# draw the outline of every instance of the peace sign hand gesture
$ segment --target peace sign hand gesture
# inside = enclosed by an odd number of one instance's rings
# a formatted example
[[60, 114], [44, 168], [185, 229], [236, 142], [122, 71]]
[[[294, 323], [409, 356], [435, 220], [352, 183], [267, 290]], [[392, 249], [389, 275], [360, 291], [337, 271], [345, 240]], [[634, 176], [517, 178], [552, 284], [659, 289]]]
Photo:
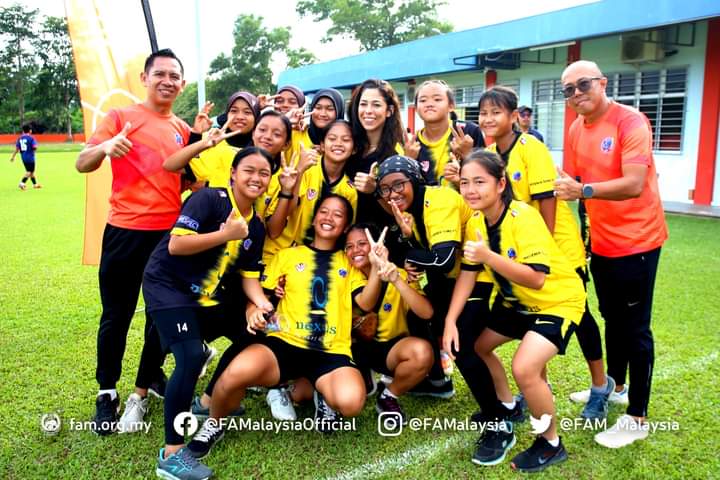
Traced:
[[209, 116], [210, 112], [214, 106], [213, 102], [207, 101], [199, 113], [196, 115], [193, 126], [191, 130], [192, 132], [200, 134], [208, 130], [212, 127], [212, 121]]
[[390, 205], [397, 224], [400, 228], [403, 236], [407, 238], [412, 237], [413, 233], [414, 219], [412, 215], [408, 212], [401, 212], [397, 204], [392, 200], [387, 201]]
[[404, 147], [405, 156], [417, 160], [421, 149], [421, 145], [418, 139], [417, 135], [414, 135], [408, 131], [406, 134], [406, 139]]
[[288, 164], [283, 156], [281, 156], [281, 164], [282, 172], [280, 173], [279, 180], [281, 187], [281, 192], [285, 195], [291, 195], [299, 177], [298, 169]]
[[474, 143], [473, 138], [469, 135], [465, 134], [463, 127], [459, 124], [455, 125], [451, 125], [453, 140], [452, 138], [450, 145], [451, 150], [457, 158], [463, 159], [471, 153]]
[[477, 264], [486, 262], [491, 251], [483, 239], [480, 231], [476, 229], [475, 232], [478, 239], [477, 241], [466, 241], [463, 247], [463, 254], [465, 259], [473, 263]]
[[457, 159], [454, 153], [451, 152], [449, 156], [450, 156], [450, 161], [445, 165], [443, 175], [445, 179], [455, 184], [459, 184], [460, 178], [459, 176], [460, 172], [460, 164]]
[[377, 242], [375, 242], [370, 232], [366, 227], [365, 232], [367, 239], [371, 246], [369, 255], [369, 259], [372, 265], [379, 269], [385, 265], [388, 261], [388, 251], [384, 244], [384, 242], [388, 227], [384, 227], [379, 237]]
[[257, 97], [259, 109], [261, 111], [268, 107], [275, 107], [274, 102], [278, 95], [259, 94]]
[[214, 128], [209, 131], [206, 142], [208, 147], [212, 147], [216, 145], [226, 139], [241, 133], [240, 129], [226, 133], [229, 125], [233, 118], [230, 116], [221, 129]]

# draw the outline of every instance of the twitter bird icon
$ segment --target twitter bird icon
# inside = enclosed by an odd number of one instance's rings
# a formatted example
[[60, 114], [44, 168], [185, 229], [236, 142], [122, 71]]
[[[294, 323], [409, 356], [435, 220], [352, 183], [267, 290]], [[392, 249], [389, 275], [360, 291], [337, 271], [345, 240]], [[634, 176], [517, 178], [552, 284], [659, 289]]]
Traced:
[[542, 414], [540, 418], [538, 419], [530, 415], [530, 423], [532, 427], [532, 434], [538, 435], [543, 433], [549, 429], [552, 418], [551, 414]]

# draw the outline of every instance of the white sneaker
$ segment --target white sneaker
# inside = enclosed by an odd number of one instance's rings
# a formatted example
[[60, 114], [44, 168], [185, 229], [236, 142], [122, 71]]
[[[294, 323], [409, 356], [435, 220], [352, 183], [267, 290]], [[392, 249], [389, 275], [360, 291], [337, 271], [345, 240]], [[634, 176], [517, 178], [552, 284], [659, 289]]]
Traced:
[[123, 414], [118, 422], [117, 429], [119, 433], [131, 433], [143, 430], [144, 424], [144, 417], [148, 410], [148, 398], [142, 398], [136, 393], [132, 393], [128, 398]]
[[211, 362], [217, 355], [219, 351], [215, 348], [204, 344], [204, 352], [205, 358], [204, 363], [198, 378], [204, 377]]
[[393, 377], [387, 376], [389, 375], [382, 374], [379, 380], [382, 384], [383, 382], [386, 386], [391, 384], [393, 381]]
[[[608, 401], [611, 403], [620, 405], [625, 406], [629, 405], [628, 389], [628, 385], [624, 385], [623, 390], [619, 391], [621, 392], [613, 391], [609, 396]], [[569, 397], [572, 402], [579, 403], [587, 403], [589, 399], [590, 395], [590, 389], [580, 391], [571, 393]]]
[[626, 414], [619, 417], [614, 426], [606, 430], [595, 435], [594, 439], [599, 444], [608, 448], [620, 448], [629, 445], [637, 440], [643, 440], [647, 438], [649, 434], [649, 424], [637, 422], [632, 416]]
[[270, 406], [272, 415], [277, 420], [285, 421], [296, 420], [297, 416], [292, 401], [286, 388], [274, 388], [268, 390], [266, 397], [266, 403]]

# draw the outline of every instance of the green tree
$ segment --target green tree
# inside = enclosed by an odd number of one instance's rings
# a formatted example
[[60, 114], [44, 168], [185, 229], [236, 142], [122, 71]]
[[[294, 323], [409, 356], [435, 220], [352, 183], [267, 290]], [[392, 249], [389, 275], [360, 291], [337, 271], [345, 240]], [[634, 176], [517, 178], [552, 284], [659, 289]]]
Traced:
[[[173, 113], [187, 122], [192, 125], [195, 117], [198, 111], [198, 86], [196, 82], [187, 83], [182, 93], [181, 93], [173, 104]], [[210, 114], [214, 115], [218, 113], [217, 109]]]
[[291, 34], [289, 28], [279, 27], [269, 30], [262, 24], [264, 18], [252, 15], [240, 15], [235, 22], [233, 33], [235, 43], [231, 55], [221, 54], [210, 63], [209, 78], [206, 83], [208, 99], [215, 103], [217, 113], [218, 107], [223, 108], [230, 95], [239, 90], [246, 90], [257, 94], [273, 92], [275, 87], [272, 81], [272, 72], [270, 64], [275, 55], [285, 54], [289, 66], [296, 67], [312, 63], [317, 60], [312, 53], [304, 49], [290, 49], [289, 44]]
[[48, 16], [44, 19], [40, 33], [34, 41], [37, 55], [41, 62], [37, 77], [33, 99], [33, 108], [41, 113], [43, 123], [52, 131], [65, 131], [71, 141], [73, 130], [73, 110], [79, 109], [79, 95], [71, 43], [65, 18]]
[[407, 0], [399, 2], [392, 0], [300, 0], [297, 5], [297, 11], [300, 15], [313, 17], [315, 21], [330, 20], [333, 24], [322, 41], [328, 43], [336, 37], [347, 37], [358, 41], [362, 49], [367, 51], [451, 31], [454, 27], [449, 23], [437, 20], [437, 7], [446, 4], [441, 0]]
[[25, 122], [25, 101], [28, 79], [32, 77], [36, 63], [34, 50], [32, 46], [32, 41], [37, 35], [36, 19], [39, 12], [37, 9], [27, 9], [18, 3], [8, 7], [0, 7], [0, 37], [4, 44], [0, 52], [0, 64], [8, 79], [14, 87], [15, 100], [20, 124]]

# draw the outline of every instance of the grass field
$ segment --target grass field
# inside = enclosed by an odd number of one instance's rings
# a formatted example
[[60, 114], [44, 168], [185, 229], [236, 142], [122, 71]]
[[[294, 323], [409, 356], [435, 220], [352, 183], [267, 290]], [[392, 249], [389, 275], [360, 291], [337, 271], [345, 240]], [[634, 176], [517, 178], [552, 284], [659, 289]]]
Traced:
[[[84, 177], [74, 171], [72, 146], [51, 154], [41, 145], [36, 171], [44, 189], [20, 192], [16, 185], [22, 173], [22, 162], [8, 163], [10, 148], [0, 148], [0, 206], [6, 226], [0, 240], [2, 272], [0, 338], [0, 420], [0, 462], [2, 479], [55, 478], [146, 478], [154, 476], [155, 458], [163, 441], [162, 404], [153, 398], [148, 419], [153, 424], [148, 434], [115, 435], [102, 439], [88, 432], [69, 430], [69, 420], [84, 421], [92, 417], [97, 386], [94, 379], [96, 331], [100, 309], [96, 267], [80, 266], [83, 220]], [[544, 478], [711, 478], [720, 476], [720, 422], [719, 351], [720, 221], [668, 215], [671, 237], [663, 250], [656, 289], [653, 327], [656, 343], [656, 364], [650, 408], [651, 421], [678, 421], [679, 431], [657, 432], [644, 441], [614, 452], [595, 444], [590, 431], [566, 431], [562, 436], [571, 459], [538, 476]], [[476, 433], [453, 431], [407, 431], [395, 438], [378, 436], [372, 398], [357, 421], [357, 431], [337, 434], [329, 438], [313, 433], [230, 432], [206, 461], [219, 478], [449, 478], [515, 478], [507, 463], [483, 469], [470, 463]], [[586, 387], [590, 381], [577, 342], [572, 342], [565, 357], [554, 359], [549, 368], [560, 418], [577, 416], [582, 408], [568, 401], [568, 393]], [[409, 416], [464, 418], [475, 409], [465, 385], [456, 373], [456, 398], [446, 401], [405, 398], [402, 402]], [[123, 401], [131, 390], [141, 346], [143, 314], [137, 314], [129, 336], [123, 377], [118, 387]], [[55, 436], [46, 436], [39, 427], [42, 414], [55, 412], [64, 420], [62, 430]], [[249, 418], [270, 418], [263, 396], [251, 396], [245, 401]], [[527, 422], [518, 428], [518, 443], [511, 455], [527, 447], [532, 440]], [[300, 407], [299, 415], [312, 415], [311, 407]], [[610, 421], [622, 413], [618, 407], [612, 407]], [[514, 349], [514, 345], [501, 351], [506, 360]], [[171, 358], [166, 365], [168, 375], [172, 370]]]

